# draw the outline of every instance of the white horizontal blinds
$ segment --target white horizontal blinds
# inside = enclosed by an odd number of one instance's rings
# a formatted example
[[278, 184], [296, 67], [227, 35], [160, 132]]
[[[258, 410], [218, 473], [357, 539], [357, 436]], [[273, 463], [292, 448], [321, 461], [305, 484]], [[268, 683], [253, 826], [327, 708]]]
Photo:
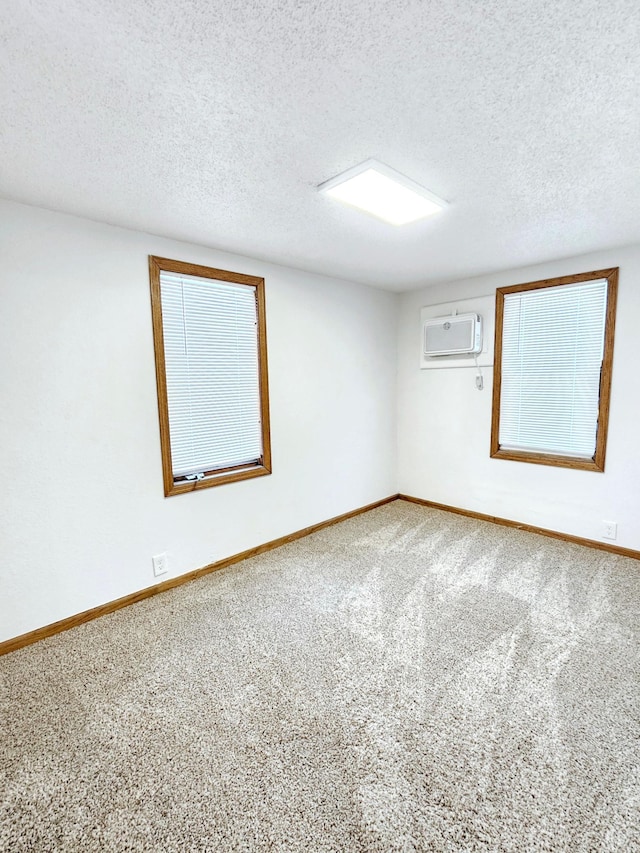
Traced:
[[171, 452], [174, 478], [258, 462], [263, 454], [261, 423], [256, 290], [253, 286], [161, 271], [160, 281]]
[[595, 452], [599, 405], [600, 376], [603, 357], [607, 288], [607, 281], [603, 279], [504, 294], [499, 443], [503, 449], [527, 450], [588, 458], [592, 458]]

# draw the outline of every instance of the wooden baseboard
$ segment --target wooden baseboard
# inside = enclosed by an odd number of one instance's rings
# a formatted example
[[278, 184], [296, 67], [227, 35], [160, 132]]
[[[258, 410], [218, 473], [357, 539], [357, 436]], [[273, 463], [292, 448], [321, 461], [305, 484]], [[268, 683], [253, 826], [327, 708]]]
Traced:
[[546, 536], [627, 557], [640, 560], [640, 551], [622, 547], [612, 544], [584, 538], [491, 515], [439, 503], [406, 495], [400, 494], [400, 499], [421, 505], [513, 528]]
[[0, 643], [0, 656], [9, 653], [107, 614], [174, 588], [203, 576], [309, 535], [330, 526], [391, 502], [399, 498], [397, 493], [381, 500], [318, 523], [211, 564], [130, 594], [5, 641]]
[[546, 536], [627, 557], [640, 560], [640, 551], [547, 529], [499, 517], [402, 494], [395, 494], [386, 498], [297, 531], [179, 576], [146, 588], [10, 639], [0, 643], [0, 656], [4, 655], [107, 614], [174, 588], [208, 574], [302, 538], [327, 527], [389, 503], [398, 499], [456, 514]]

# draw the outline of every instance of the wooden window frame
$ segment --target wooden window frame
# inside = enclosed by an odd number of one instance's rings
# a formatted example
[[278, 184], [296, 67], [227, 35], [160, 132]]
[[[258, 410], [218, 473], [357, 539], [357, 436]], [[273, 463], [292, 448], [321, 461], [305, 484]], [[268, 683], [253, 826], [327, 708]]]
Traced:
[[[491, 440], [490, 456], [494, 458], [559, 467], [604, 472], [609, 413], [616, 311], [618, 277], [619, 267], [612, 268], [515, 285], [496, 289], [496, 313]], [[600, 379], [599, 406], [595, 451], [590, 460], [575, 456], [501, 449], [499, 440], [504, 297], [508, 294], [583, 282], [596, 279], [607, 279], [607, 298], [603, 358]]]
[[[149, 268], [156, 377], [164, 489], [165, 497], [186, 493], [271, 474], [272, 470], [271, 451], [268, 382], [265, 296], [263, 278], [155, 256], [149, 256]], [[257, 312], [258, 352], [258, 366], [263, 453], [261, 460], [251, 467], [244, 465], [204, 473], [204, 478], [199, 480], [187, 480], [183, 478], [174, 478], [171, 453], [170, 435], [160, 281], [160, 273], [163, 271], [247, 285], [255, 288]]]

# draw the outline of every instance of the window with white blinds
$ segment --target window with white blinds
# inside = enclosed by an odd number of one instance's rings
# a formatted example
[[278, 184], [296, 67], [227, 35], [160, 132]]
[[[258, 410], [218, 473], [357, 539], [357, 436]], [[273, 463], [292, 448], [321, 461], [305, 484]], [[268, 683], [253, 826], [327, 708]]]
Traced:
[[615, 307], [614, 271], [605, 270], [601, 276], [585, 275], [564, 283], [562, 279], [553, 284], [546, 282], [499, 290], [497, 303], [498, 327], [501, 331], [500, 346], [496, 353], [496, 377], [499, 391], [498, 424], [494, 423], [494, 440], [497, 425], [497, 446], [492, 446], [492, 454], [548, 464], [570, 463], [571, 467], [603, 468], [613, 337], [613, 312], [607, 312], [610, 299]]
[[[162, 345], [161, 369], [158, 373], [165, 472], [165, 492], [169, 494], [269, 472], [267, 423], [268, 411], [263, 396], [266, 392], [261, 364], [266, 348], [260, 344], [264, 333], [264, 318], [261, 313], [263, 279], [156, 259], [151, 260], [156, 262], [155, 279], [156, 298], [159, 302]], [[154, 287], [154, 271], [152, 265], [152, 300]], [[156, 340], [156, 360], [158, 364], [158, 344]]]

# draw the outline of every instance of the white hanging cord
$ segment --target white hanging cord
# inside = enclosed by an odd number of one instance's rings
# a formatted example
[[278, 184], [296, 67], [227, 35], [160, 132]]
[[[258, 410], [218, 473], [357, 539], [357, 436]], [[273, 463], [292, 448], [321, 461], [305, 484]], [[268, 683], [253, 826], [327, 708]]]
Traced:
[[477, 372], [475, 382], [477, 390], [483, 390], [484, 384], [482, 371], [478, 361], [478, 358], [476, 354], [474, 354], [474, 359], [476, 367]]

